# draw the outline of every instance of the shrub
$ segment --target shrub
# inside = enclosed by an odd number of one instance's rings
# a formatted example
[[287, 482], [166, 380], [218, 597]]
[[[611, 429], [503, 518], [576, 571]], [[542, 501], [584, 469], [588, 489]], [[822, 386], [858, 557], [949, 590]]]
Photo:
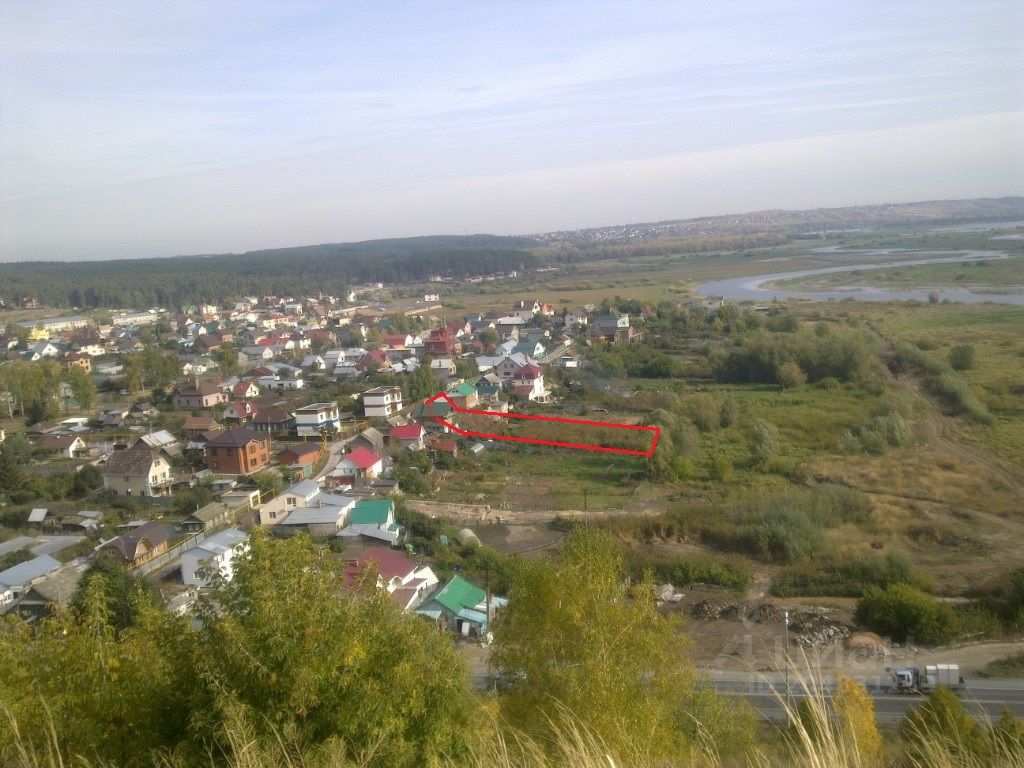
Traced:
[[906, 715], [899, 728], [900, 738], [904, 752], [910, 760], [916, 760], [919, 765], [928, 765], [937, 749], [959, 758], [956, 764], [966, 764], [967, 760], [983, 762], [988, 750], [985, 735], [975, 720], [964, 708], [957, 696], [944, 687], [938, 687], [927, 695], [923, 703]]
[[901, 553], [890, 553], [885, 556], [811, 558], [797, 563], [780, 574], [773, 581], [772, 594], [782, 597], [805, 595], [847, 597], [860, 597], [871, 587], [885, 588], [898, 583], [908, 584], [922, 591], [930, 592], [935, 586], [924, 573], [914, 568], [910, 560]]
[[721, 482], [727, 482], [731, 479], [733, 472], [733, 465], [730, 459], [722, 454], [718, 454], [712, 460], [710, 470], [711, 478], [716, 481]]
[[807, 376], [797, 363], [790, 361], [780, 366], [777, 374], [779, 383], [783, 389], [790, 389], [798, 387], [806, 383]]
[[946, 605], [909, 584], [897, 583], [884, 588], [871, 587], [866, 590], [857, 605], [855, 616], [857, 622], [881, 635], [903, 641], [909, 638], [929, 646], [950, 641], [954, 633], [955, 621], [953, 611]]
[[776, 457], [779, 451], [779, 434], [777, 428], [769, 422], [763, 419], [757, 419], [753, 425], [750, 438], [750, 449], [755, 466], [765, 467]]
[[950, 351], [949, 356], [950, 366], [955, 370], [959, 371], [968, 370], [974, 367], [976, 360], [975, 350], [973, 346], [964, 344], [954, 346]]

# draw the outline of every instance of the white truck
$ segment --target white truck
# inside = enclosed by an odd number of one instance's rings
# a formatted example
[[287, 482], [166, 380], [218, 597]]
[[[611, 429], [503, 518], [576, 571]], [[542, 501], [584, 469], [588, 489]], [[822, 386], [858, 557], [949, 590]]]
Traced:
[[905, 667], [897, 668], [891, 672], [892, 688], [896, 693], [926, 693], [938, 686], [943, 686], [952, 690], [960, 690], [965, 688], [965, 682], [957, 664], [926, 665], [923, 670], [915, 667]]

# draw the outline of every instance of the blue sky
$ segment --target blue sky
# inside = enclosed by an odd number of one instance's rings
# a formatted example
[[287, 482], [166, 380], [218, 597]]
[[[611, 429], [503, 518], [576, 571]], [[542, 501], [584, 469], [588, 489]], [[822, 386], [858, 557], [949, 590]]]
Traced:
[[1024, 193], [1024, 4], [1018, 2], [564, 2], [117, 2], [0, 0], [0, 260], [109, 258], [234, 251], [299, 244], [436, 233], [519, 233], [740, 211]]

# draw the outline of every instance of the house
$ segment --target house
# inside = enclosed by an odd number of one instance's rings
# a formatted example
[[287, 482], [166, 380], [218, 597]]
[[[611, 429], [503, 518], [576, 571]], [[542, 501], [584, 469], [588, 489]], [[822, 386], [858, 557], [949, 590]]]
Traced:
[[388, 592], [392, 599], [404, 609], [409, 610], [417, 606], [438, 583], [437, 577], [429, 566], [418, 566], [399, 553], [380, 547], [373, 547], [364, 552], [359, 558], [351, 561], [347, 564], [343, 573], [344, 585], [351, 590], [358, 589], [365, 577], [375, 581], [376, 586]]
[[358, 478], [374, 478], [379, 477], [383, 469], [383, 459], [372, 452], [363, 448], [357, 448], [342, 459], [330, 474], [331, 478], [337, 478], [343, 481]]
[[[44, 575], [23, 586], [23, 590], [12, 608], [19, 616], [31, 620], [38, 620], [49, 617], [69, 605], [76, 591], [79, 582], [88, 566], [84, 561], [67, 565]], [[4, 587], [0, 587], [1, 595]]]
[[160, 452], [169, 457], [174, 457], [182, 453], [182, 447], [178, 439], [166, 430], [160, 430], [143, 435], [136, 441], [143, 443], [153, 450]]
[[455, 376], [457, 372], [457, 366], [453, 359], [446, 357], [441, 357], [430, 361], [430, 369], [442, 380], [446, 380]]
[[169, 547], [169, 539], [163, 526], [155, 522], [148, 522], [130, 531], [101, 545], [97, 550], [97, 557], [109, 557], [128, 567], [137, 567], [142, 565], [167, 551]]
[[270, 466], [270, 440], [262, 434], [243, 426], [221, 432], [206, 443], [204, 451], [207, 468], [223, 474], [249, 474]]
[[257, 411], [247, 426], [258, 432], [274, 436], [290, 434], [295, 430], [295, 417], [288, 412], [275, 408], [270, 408]]
[[512, 379], [512, 392], [528, 401], [544, 402], [548, 401], [548, 393], [545, 388], [543, 370], [539, 365], [529, 363], [515, 370]]
[[491, 400], [497, 397], [502, 388], [502, 381], [495, 373], [489, 372], [479, 377], [476, 381], [474, 388], [480, 400]]
[[485, 591], [458, 576], [453, 576], [447, 583], [437, 589], [416, 609], [416, 613], [441, 625], [458, 635], [482, 637], [487, 634], [489, 621], [495, 610], [508, 604], [504, 598], [495, 597], [489, 598]]
[[393, 349], [407, 349], [413, 344], [413, 336], [410, 334], [395, 334], [393, 335], [389, 335], [384, 338], [384, 344]]
[[233, 564], [236, 557], [243, 555], [248, 551], [248, 535], [235, 528], [229, 528], [206, 539], [198, 545], [183, 552], [181, 556], [181, 572], [184, 585], [204, 587], [210, 584], [216, 574], [229, 582], [233, 577]]
[[36, 440], [35, 444], [38, 449], [54, 452], [63, 458], [77, 458], [86, 451], [88, 446], [82, 438], [76, 435], [43, 435]]
[[258, 410], [256, 404], [247, 400], [234, 403], [230, 403], [221, 414], [221, 418], [225, 423], [238, 425], [247, 423], [257, 414]]
[[516, 353], [506, 357], [494, 366], [493, 371], [504, 383], [512, 380], [515, 371], [532, 362], [527, 356], [520, 353]]
[[296, 434], [300, 437], [320, 437], [325, 429], [337, 428], [340, 420], [339, 409], [337, 403], [315, 403], [297, 409], [294, 413]]
[[447, 390], [447, 394], [457, 407], [470, 409], [475, 408], [479, 402], [479, 397], [475, 387], [471, 384], [467, 382], [463, 382]]
[[327, 366], [325, 359], [319, 355], [307, 355], [302, 360], [299, 367], [303, 370], [306, 371], [320, 372], [325, 370]]
[[231, 390], [231, 396], [235, 398], [244, 400], [251, 398], [257, 398], [260, 394], [260, 389], [256, 380], [250, 379], [240, 381], [233, 386]]
[[65, 355], [63, 363], [65, 368], [69, 371], [76, 368], [81, 370], [85, 373], [91, 373], [92, 367], [91, 357], [87, 354], [80, 352], [73, 352]]
[[426, 439], [426, 446], [432, 453], [448, 455], [454, 457], [458, 455], [458, 445], [454, 440], [446, 439], [436, 435], [429, 435]]
[[343, 538], [362, 537], [383, 541], [394, 547], [399, 545], [404, 533], [403, 529], [396, 523], [394, 515], [395, 509], [394, 501], [387, 499], [360, 499], [355, 504], [348, 517], [348, 524], [339, 531], [337, 535]]
[[456, 357], [461, 354], [462, 344], [451, 330], [446, 327], [430, 331], [423, 344], [423, 355], [431, 358], [444, 357]]
[[306, 442], [287, 446], [284, 450], [280, 451], [277, 458], [280, 465], [284, 467], [291, 467], [294, 465], [302, 465], [311, 466], [315, 464], [323, 448], [322, 444], [318, 442]]
[[399, 448], [416, 451], [422, 450], [425, 446], [424, 440], [425, 430], [421, 424], [410, 424], [393, 427], [389, 434], [389, 441], [392, 452]]
[[585, 309], [574, 309], [563, 312], [563, 324], [566, 329], [570, 329], [587, 326], [588, 322], [588, 315]]
[[173, 481], [170, 466], [164, 456], [141, 441], [126, 449], [116, 451], [109, 456], [102, 470], [104, 488], [114, 491], [119, 496], [153, 497], [168, 495]]
[[187, 516], [180, 524], [180, 529], [185, 532], [190, 533], [208, 532], [232, 521], [232, 508], [228, 505], [221, 502], [211, 502]]
[[4, 610], [6, 606], [12, 603], [35, 582], [61, 568], [61, 562], [48, 555], [40, 555], [32, 559], [20, 563], [0, 572], [0, 610]]
[[201, 434], [215, 429], [219, 429], [220, 425], [212, 415], [190, 415], [185, 418], [182, 429], [191, 438], [197, 437]]
[[358, 434], [350, 443], [350, 450], [361, 447], [383, 456], [385, 442], [384, 435], [378, 430], [372, 427], [369, 427]]
[[511, 351], [511, 354], [522, 354], [529, 358], [541, 358], [545, 353], [545, 349], [544, 345], [537, 341], [520, 340]]
[[379, 386], [364, 392], [362, 396], [363, 400], [364, 412], [367, 417], [388, 417], [402, 410], [402, 393], [400, 387]]
[[296, 483], [261, 506], [260, 511], [260, 524], [266, 526], [275, 525], [283, 520], [286, 515], [297, 508], [307, 506], [318, 496], [323, 493], [319, 485], [314, 480], [303, 480]]
[[320, 493], [308, 506], [295, 507], [278, 525], [277, 529], [283, 536], [299, 532], [304, 532], [311, 536], [334, 536], [344, 525], [355, 503], [355, 499], [344, 495]]
[[539, 313], [541, 309], [541, 305], [539, 301], [535, 300], [521, 300], [514, 303], [512, 309], [513, 313], [527, 312], [531, 315], [535, 315]]
[[172, 403], [175, 405], [196, 408], [211, 408], [228, 401], [228, 395], [222, 391], [219, 385], [211, 380], [191, 379], [185, 384], [175, 388], [172, 393]]
[[620, 331], [624, 331], [630, 327], [629, 315], [612, 309], [608, 313], [597, 316], [594, 321], [593, 328], [594, 335], [609, 341], [614, 341], [616, 336]]

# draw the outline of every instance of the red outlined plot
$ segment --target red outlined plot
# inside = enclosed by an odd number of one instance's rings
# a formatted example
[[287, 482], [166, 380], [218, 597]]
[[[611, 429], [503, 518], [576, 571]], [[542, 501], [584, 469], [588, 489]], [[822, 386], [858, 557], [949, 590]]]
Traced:
[[601, 427], [652, 433], [650, 448], [646, 450], [613, 447], [609, 446], [558, 441], [472, 431], [463, 429], [439, 416], [429, 416], [434, 421], [445, 426], [461, 436], [518, 442], [524, 443], [649, 457], [653, 455], [660, 436], [660, 428], [655, 426], [631, 425], [618, 423], [526, 414], [493, 412], [484, 410], [462, 408], [456, 405], [447, 394], [442, 392], [426, 400], [424, 404], [429, 415], [429, 406], [439, 400], [445, 400], [451, 407], [453, 412], [473, 415]]

